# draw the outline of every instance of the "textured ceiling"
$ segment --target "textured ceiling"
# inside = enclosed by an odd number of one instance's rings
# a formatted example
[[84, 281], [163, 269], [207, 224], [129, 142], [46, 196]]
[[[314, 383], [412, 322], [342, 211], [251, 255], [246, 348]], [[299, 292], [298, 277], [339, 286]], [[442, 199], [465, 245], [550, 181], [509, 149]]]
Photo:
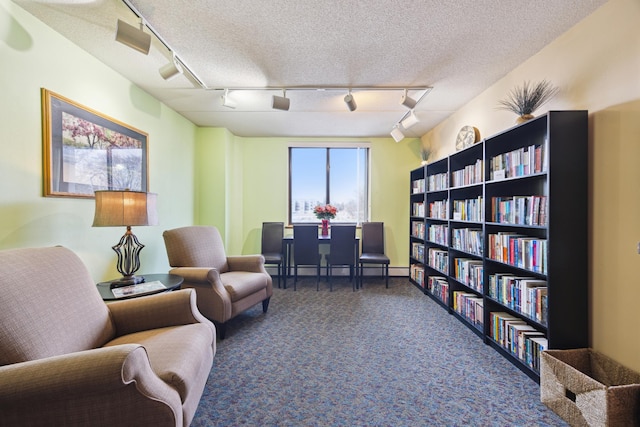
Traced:
[[[119, 0], [13, 0], [17, 4], [160, 100], [198, 125], [224, 127], [239, 136], [385, 137], [408, 110], [399, 103], [403, 91], [352, 91], [359, 108], [351, 113], [342, 101], [349, 87], [433, 87], [414, 110], [420, 122], [403, 133], [410, 137], [421, 136], [467, 102], [603, 4], [606, 0], [557, 0], [524, 2], [519, 0], [402, 0], [269, 0], [134, 0], [130, 3], [203, 85], [198, 84], [185, 73], [167, 82], [160, 77], [158, 69], [167, 63], [172, 54], [155, 38], [149, 55], [142, 54], [114, 41], [117, 19], [138, 26], [134, 11]], [[229, 95], [239, 104], [235, 110], [223, 107], [219, 101], [225, 87], [287, 88], [291, 104], [290, 111], [272, 110], [271, 95], [282, 95], [281, 91], [231, 91]], [[295, 87], [340, 87], [340, 91], [291, 90]], [[423, 91], [409, 91], [409, 96], [419, 97]]]

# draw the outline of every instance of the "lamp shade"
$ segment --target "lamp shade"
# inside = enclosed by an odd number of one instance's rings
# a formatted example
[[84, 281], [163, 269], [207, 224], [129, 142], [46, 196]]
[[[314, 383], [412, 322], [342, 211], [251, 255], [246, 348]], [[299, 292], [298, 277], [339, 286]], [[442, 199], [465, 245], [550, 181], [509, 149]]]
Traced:
[[156, 205], [157, 194], [151, 193], [132, 191], [95, 191], [95, 213], [93, 227], [114, 226], [141, 226], [158, 225], [158, 220]]

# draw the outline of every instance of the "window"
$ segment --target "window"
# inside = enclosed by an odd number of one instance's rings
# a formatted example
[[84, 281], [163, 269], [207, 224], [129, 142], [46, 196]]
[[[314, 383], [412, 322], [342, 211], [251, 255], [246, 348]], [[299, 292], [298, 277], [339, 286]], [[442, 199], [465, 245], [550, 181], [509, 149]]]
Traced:
[[313, 209], [316, 205], [332, 204], [339, 210], [333, 222], [346, 222], [360, 224], [368, 218], [368, 147], [289, 147], [289, 218], [291, 223], [319, 222], [313, 213]]

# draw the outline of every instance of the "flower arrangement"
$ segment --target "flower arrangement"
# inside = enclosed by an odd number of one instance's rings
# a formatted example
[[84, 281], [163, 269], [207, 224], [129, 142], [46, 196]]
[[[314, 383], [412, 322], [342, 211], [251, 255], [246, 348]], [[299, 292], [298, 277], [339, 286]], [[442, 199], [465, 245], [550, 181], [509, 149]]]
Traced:
[[337, 208], [329, 204], [323, 206], [318, 204], [313, 211], [315, 215], [318, 219], [334, 219], [337, 213]]

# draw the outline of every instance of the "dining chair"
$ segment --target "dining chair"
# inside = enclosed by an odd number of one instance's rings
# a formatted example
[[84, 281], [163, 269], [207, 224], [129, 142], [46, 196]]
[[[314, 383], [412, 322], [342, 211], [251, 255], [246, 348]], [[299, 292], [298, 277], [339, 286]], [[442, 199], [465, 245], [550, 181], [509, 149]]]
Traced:
[[265, 259], [265, 265], [277, 265], [278, 283], [278, 288], [281, 288], [281, 278], [284, 276], [284, 287], [286, 290], [286, 275], [284, 275], [284, 252], [283, 248], [284, 228], [284, 222], [263, 222], [262, 225], [261, 248], [261, 252]]
[[[356, 225], [332, 225], [329, 249], [329, 253], [325, 256], [326, 262], [327, 276], [330, 286], [330, 291], [332, 291], [332, 279], [333, 267], [338, 266], [349, 266], [349, 277], [353, 290], [355, 291], [357, 280], [357, 270]], [[356, 281], [353, 280], [354, 276], [354, 269], [356, 273]]]
[[316, 267], [316, 280], [317, 290], [319, 290], [319, 283], [320, 271], [321, 255], [319, 251], [318, 226], [315, 224], [293, 224], [293, 253], [294, 275], [294, 291], [297, 289], [296, 286], [298, 275], [298, 265], [312, 265]]
[[362, 243], [362, 250], [359, 259], [359, 283], [362, 288], [362, 284], [365, 264], [379, 264], [383, 269], [383, 275], [386, 280], [386, 288], [388, 288], [389, 278], [389, 268], [390, 260], [385, 253], [384, 234], [384, 222], [364, 222], [362, 225], [362, 233], [361, 237]]

